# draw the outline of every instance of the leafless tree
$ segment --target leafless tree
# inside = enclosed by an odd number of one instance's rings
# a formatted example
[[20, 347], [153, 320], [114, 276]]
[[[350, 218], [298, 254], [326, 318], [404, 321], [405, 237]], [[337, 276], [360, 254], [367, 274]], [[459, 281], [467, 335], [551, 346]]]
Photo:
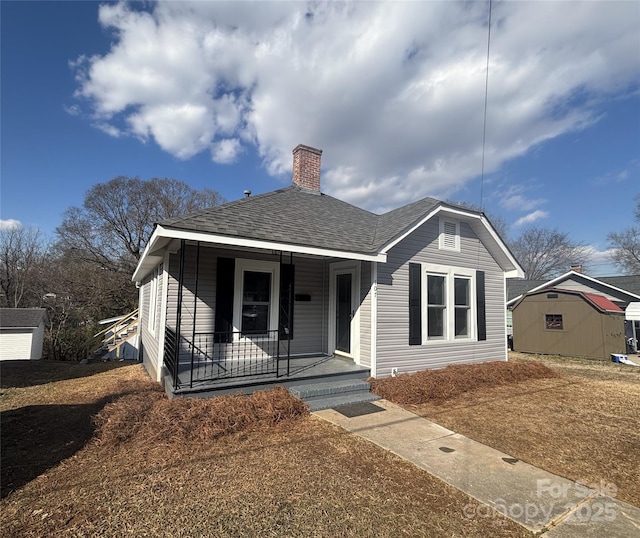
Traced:
[[44, 242], [38, 229], [16, 226], [0, 230], [0, 287], [2, 294], [0, 298], [0, 306], [13, 308], [39, 306], [39, 292], [36, 285], [38, 280], [38, 272], [42, 266], [45, 249]]
[[146, 180], [121, 176], [104, 183], [94, 185], [86, 194], [82, 207], [71, 207], [65, 212], [62, 224], [56, 229], [59, 239], [59, 250], [66, 252], [72, 252], [74, 256], [108, 270], [131, 273], [140, 257], [152, 233], [154, 224], [165, 219], [216, 205], [224, 201], [220, 194], [210, 189], [194, 190], [182, 181], [168, 178], [154, 178]]
[[[611, 257], [612, 261], [624, 272], [629, 275], [640, 274], [640, 226], [634, 226], [617, 233], [613, 232], [608, 234], [608, 239], [613, 250]], [[636, 206], [634, 213], [634, 220], [640, 224], [640, 193], [634, 197]]]
[[577, 264], [584, 265], [588, 260], [588, 249], [584, 246], [571, 240], [567, 234], [554, 229], [548, 229], [536, 227], [532, 227], [525, 230], [522, 234], [509, 244], [512, 251], [524, 270], [528, 279], [537, 280], [546, 280], [559, 275], [569, 270], [572, 265]]

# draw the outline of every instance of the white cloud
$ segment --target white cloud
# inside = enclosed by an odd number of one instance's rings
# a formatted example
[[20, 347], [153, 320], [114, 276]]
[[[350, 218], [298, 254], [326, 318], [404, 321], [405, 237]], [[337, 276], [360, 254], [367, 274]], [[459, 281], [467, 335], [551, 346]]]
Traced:
[[20, 221], [13, 219], [0, 219], [0, 230], [4, 230], [17, 229], [22, 227], [22, 223]]
[[[244, 148], [255, 147], [271, 175], [287, 173], [291, 167], [291, 150], [300, 142], [323, 149], [324, 191], [369, 208], [390, 207], [428, 195], [448, 197], [480, 172], [486, 56], [487, 22], [486, 3], [461, 2], [308, 2], [159, 2], [143, 13], [124, 3], [102, 5], [99, 12], [100, 23], [116, 35], [110, 51], [103, 56], [81, 57], [71, 63], [79, 86], [75, 96], [88, 100], [97, 125], [126, 125], [130, 135], [155, 142], [164, 150], [184, 160], [206, 150], [216, 162], [232, 162]], [[598, 121], [592, 105], [604, 96], [633, 90], [640, 64], [637, 46], [638, 9], [634, 2], [500, 2], [494, 4], [491, 51], [485, 172], [494, 171], [507, 160], [525, 154], [539, 143]], [[516, 193], [506, 202], [527, 211], [543, 201]]]
[[531, 190], [531, 184], [525, 185], [511, 185], [506, 188], [506, 190], [500, 192], [499, 198], [499, 202], [502, 207], [508, 210], [530, 211], [531, 210], [538, 207], [546, 202], [546, 200], [542, 198], [530, 198], [525, 195], [527, 191]]
[[106, 122], [97, 122], [91, 125], [108, 135], [115, 138], [119, 138], [123, 134], [122, 131], [115, 126]]
[[536, 210], [518, 219], [513, 225], [515, 227], [520, 227], [524, 225], [533, 223], [544, 218], [548, 217], [548, 212], [541, 210]]
[[225, 139], [215, 143], [212, 149], [212, 157], [215, 162], [223, 164], [231, 163], [235, 161], [241, 149], [241, 145], [239, 139]]

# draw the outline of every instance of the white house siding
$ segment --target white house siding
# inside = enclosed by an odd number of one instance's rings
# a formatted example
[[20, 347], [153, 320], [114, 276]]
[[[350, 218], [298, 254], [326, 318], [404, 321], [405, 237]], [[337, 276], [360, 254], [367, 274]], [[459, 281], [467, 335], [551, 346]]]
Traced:
[[142, 345], [142, 362], [152, 379], [157, 379], [158, 370], [159, 344], [160, 333], [163, 329], [160, 325], [160, 315], [162, 291], [162, 278], [158, 278], [156, 309], [157, 309], [156, 320], [156, 328], [155, 333], [149, 329], [149, 321], [153, 273], [147, 276], [141, 284], [141, 293], [142, 301], [140, 306], [139, 319], [139, 332]]
[[371, 360], [371, 268], [371, 262], [361, 262], [360, 289], [360, 364], [370, 368]]
[[[431, 219], [389, 251], [387, 262], [378, 264], [376, 377], [390, 376], [392, 367], [398, 368], [398, 373], [411, 373], [422, 369], [443, 367], [450, 364], [480, 362], [492, 360], [506, 360], [504, 273], [466, 223], [460, 223], [460, 252], [438, 249], [439, 219]], [[430, 343], [426, 345], [408, 345], [409, 334], [408, 281], [409, 273], [408, 262], [419, 262], [485, 271], [486, 313], [486, 341]]]
[[[189, 339], [194, 330], [198, 333], [213, 333], [215, 328], [216, 278], [217, 258], [227, 258], [261, 260], [275, 262], [280, 261], [280, 256], [260, 253], [215, 248], [202, 245], [200, 249], [199, 267], [196, 272], [196, 256], [197, 250], [195, 245], [186, 245], [183, 279], [183, 288], [181, 322], [181, 334]], [[293, 256], [293, 263], [295, 267], [294, 293], [310, 295], [311, 301], [294, 301], [294, 336], [291, 342], [291, 355], [322, 354], [326, 347], [326, 303], [328, 280], [323, 260], [316, 258], [305, 258]], [[177, 318], [179, 259], [179, 252], [170, 256], [167, 310], [167, 325], [175, 329]], [[282, 260], [283, 264], [288, 264], [290, 260], [289, 255], [285, 253]], [[197, 297], [195, 295], [197, 274]]]
[[32, 339], [33, 329], [21, 329], [7, 328], [0, 330], [0, 360], [29, 360], [31, 356]]

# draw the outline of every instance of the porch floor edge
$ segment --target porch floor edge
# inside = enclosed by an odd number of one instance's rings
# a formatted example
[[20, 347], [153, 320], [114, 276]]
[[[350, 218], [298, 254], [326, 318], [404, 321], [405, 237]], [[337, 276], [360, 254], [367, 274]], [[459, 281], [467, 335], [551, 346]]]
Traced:
[[[261, 379], [239, 378], [213, 381], [209, 382], [201, 382], [192, 387], [173, 388], [173, 380], [169, 373], [165, 370], [163, 378], [163, 384], [168, 397], [211, 397], [236, 393], [249, 394], [259, 390], [267, 390], [276, 386], [284, 387], [314, 383], [324, 380], [330, 381], [340, 379], [367, 380], [370, 376], [370, 368], [354, 364], [346, 359], [334, 357], [323, 357], [321, 361], [311, 364], [288, 376], [284, 375], [279, 377], [269, 376]], [[295, 362], [303, 359], [290, 359]]]

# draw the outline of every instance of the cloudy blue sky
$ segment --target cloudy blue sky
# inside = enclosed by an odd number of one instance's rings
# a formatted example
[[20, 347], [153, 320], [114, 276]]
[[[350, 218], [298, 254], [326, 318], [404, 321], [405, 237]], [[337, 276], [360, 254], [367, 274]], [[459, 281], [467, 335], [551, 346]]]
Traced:
[[1, 1], [1, 185], [0, 226], [33, 226], [52, 236], [67, 207], [81, 204], [85, 191], [116, 176], [175, 177], [196, 188], [211, 187], [230, 200], [241, 197], [245, 188], [260, 193], [290, 184], [291, 151], [299, 142], [323, 149], [322, 191], [378, 213], [426, 196], [471, 202], [506, 220], [514, 237], [529, 225], [558, 229], [592, 248], [590, 275], [614, 273], [606, 261], [607, 233], [632, 225], [633, 196], [640, 192], [640, 5], [637, 1], [543, 2], [493, 1], [492, 12], [484, 177], [481, 187], [483, 127], [489, 2], [159, 2], [130, 3]]

